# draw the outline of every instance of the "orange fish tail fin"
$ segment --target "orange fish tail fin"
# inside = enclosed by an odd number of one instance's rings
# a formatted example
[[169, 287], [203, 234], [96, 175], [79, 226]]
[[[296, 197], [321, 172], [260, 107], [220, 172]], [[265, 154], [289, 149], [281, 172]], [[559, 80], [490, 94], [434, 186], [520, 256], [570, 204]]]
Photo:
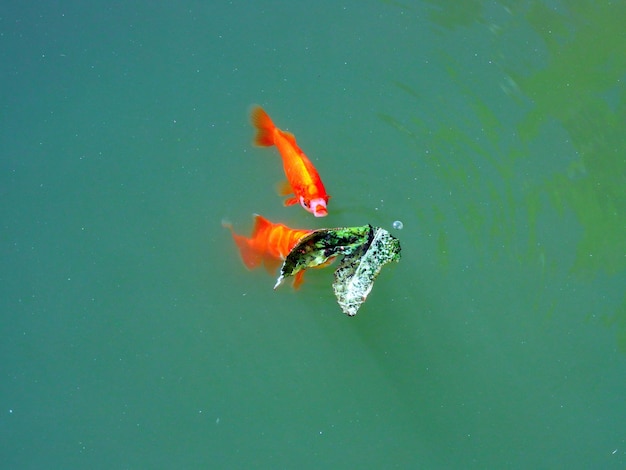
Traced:
[[254, 269], [260, 265], [263, 260], [263, 258], [261, 254], [251, 246], [248, 239], [244, 237], [233, 232], [232, 235], [235, 242], [238, 248], [243, 262], [248, 269]]
[[252, 109], [251, 116], [252, 123], [257, 131], [254, 141], [255, 144], [261, 146], [270, 146], [274, 145], [274, 131], [276, 128], [270, 117], [260, 106], [257, 106]]
[[249, 243], [250, 240], [245, 237], [235, 233], [230, 222], [222, 221], [222, 225], [230, 230], [232, 236], [235, 243], [239, 250], [243, 262], [248, 269], [253, 269], [259, 266], [262, 261], [262, 257]]

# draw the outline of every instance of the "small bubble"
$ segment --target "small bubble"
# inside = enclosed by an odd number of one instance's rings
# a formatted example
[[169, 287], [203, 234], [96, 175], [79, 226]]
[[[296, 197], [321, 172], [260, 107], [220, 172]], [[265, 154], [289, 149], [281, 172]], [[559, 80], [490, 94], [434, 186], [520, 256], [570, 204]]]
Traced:
[[403, 224], [402, 221], [398, 220], [397, 220], [392, 223], [392, 227], [397, 230], [401, 230], [403, 228]]

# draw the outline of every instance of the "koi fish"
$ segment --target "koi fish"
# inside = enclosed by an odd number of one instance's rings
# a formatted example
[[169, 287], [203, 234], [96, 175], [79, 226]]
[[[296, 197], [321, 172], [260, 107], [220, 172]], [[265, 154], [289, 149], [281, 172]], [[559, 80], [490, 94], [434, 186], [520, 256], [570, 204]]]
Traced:
[[[255, 223], [251, 238], [236, 234], [229, 223], [222, 223], [225, 227], [230, 229], [233, 238], [239, 250], [241, 258], [248, 269], [255, 269], [263, 263], [267, 270], [275, 272], [278, 267], [301, 238], [313, 231], [292, 229], [282, 224], [274, 223], [255, 213]], [[302, 283], [304, 271], [300, 271], [294, 278], [293, 287], [297, 289]]]
[[276, 127], [268, 115], [262, 108], [258, 106], [252, 109], [251, 118], [252, 122], [257, 131], [254, 142], [260, 146], [276, 146], [282, 158], [284, 170], [287, 178], [287, 183], [280, 193], [284, 195], [294, 194], [294, 196], [285, 200], [284, 205], [289, 206], [299, 202], [303, 208], [317, 217], [322, 217], [328, 215], [327, 206], [329, 197], [317, 171], [311, 162], [297, 144], [294, 134], [282, 130]]

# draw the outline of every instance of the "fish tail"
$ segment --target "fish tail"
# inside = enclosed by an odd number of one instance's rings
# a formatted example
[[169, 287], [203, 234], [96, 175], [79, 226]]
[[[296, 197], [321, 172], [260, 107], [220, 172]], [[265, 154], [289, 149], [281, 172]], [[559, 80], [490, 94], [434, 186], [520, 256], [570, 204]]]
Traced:
[[263, 260], [262, 255], [255, 250], [249, 243], [249, 239], [234, 232], [232, 225], [228, 222], [222, 220], [222, 225], [230, 230], [234, 241], [239, 250], [243, 262], [248, 269], [253, 269], [259, 266]]
[[260, 106], [256, 106], [252, 109], [251, 116], [252, 124], [257, 129], [257, 133], [254, 139], [254, 144], [261, 146], [270, 146], [274, 145], [274, 131], [276, 128], [268, 114]]
[[249, 269], [255, 269], [261, 264], [263, 260], [263, 256], [249, 244], [249, 240], [247, 238], [237, 234], [233, 232], [232, 235], [236, 245], [239, 249], [240, 255], [245, 266]]

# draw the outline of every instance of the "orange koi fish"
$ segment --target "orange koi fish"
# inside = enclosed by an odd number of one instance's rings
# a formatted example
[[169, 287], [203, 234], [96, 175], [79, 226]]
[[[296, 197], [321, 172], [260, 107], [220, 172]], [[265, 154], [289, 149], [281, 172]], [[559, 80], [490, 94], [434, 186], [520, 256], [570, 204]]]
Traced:
[[257, 131], [255, 143], [260, 146], [276, 146], [282, 158], [288, 186], [281, 192], [285, 195], [294, 194], [294, 197], [289, 198], [283, 203], [287, 206], [295, 204], [299, 202], [303, 208], [317, 217], [327, 216], [327, 205], [329, 197], [317, 171], [311, 162], [297, 144], [294, 134], [282, 130], [276, 127], [268, 115], [262, 108], [257, 106], [252, 110], [251, 117], [252, 122]]
[[[251, 237], [247, 238], [234, 232], [231, 225], [227, 223], [222, 224], [229, 229], [238, 248], [242, 259], [247, 268], [253, 269], [262, 264], [271, 272], [276, 270], [291, 250], [303, 236], [308, 235], [313, 230], [300, 230], [292, 229], [282, 224], [274, 223], [255, 213], [255, 223]], [[293, 287], [297, 288], [302, 284], [304, 271], [299, 271], [294, 280]]]

